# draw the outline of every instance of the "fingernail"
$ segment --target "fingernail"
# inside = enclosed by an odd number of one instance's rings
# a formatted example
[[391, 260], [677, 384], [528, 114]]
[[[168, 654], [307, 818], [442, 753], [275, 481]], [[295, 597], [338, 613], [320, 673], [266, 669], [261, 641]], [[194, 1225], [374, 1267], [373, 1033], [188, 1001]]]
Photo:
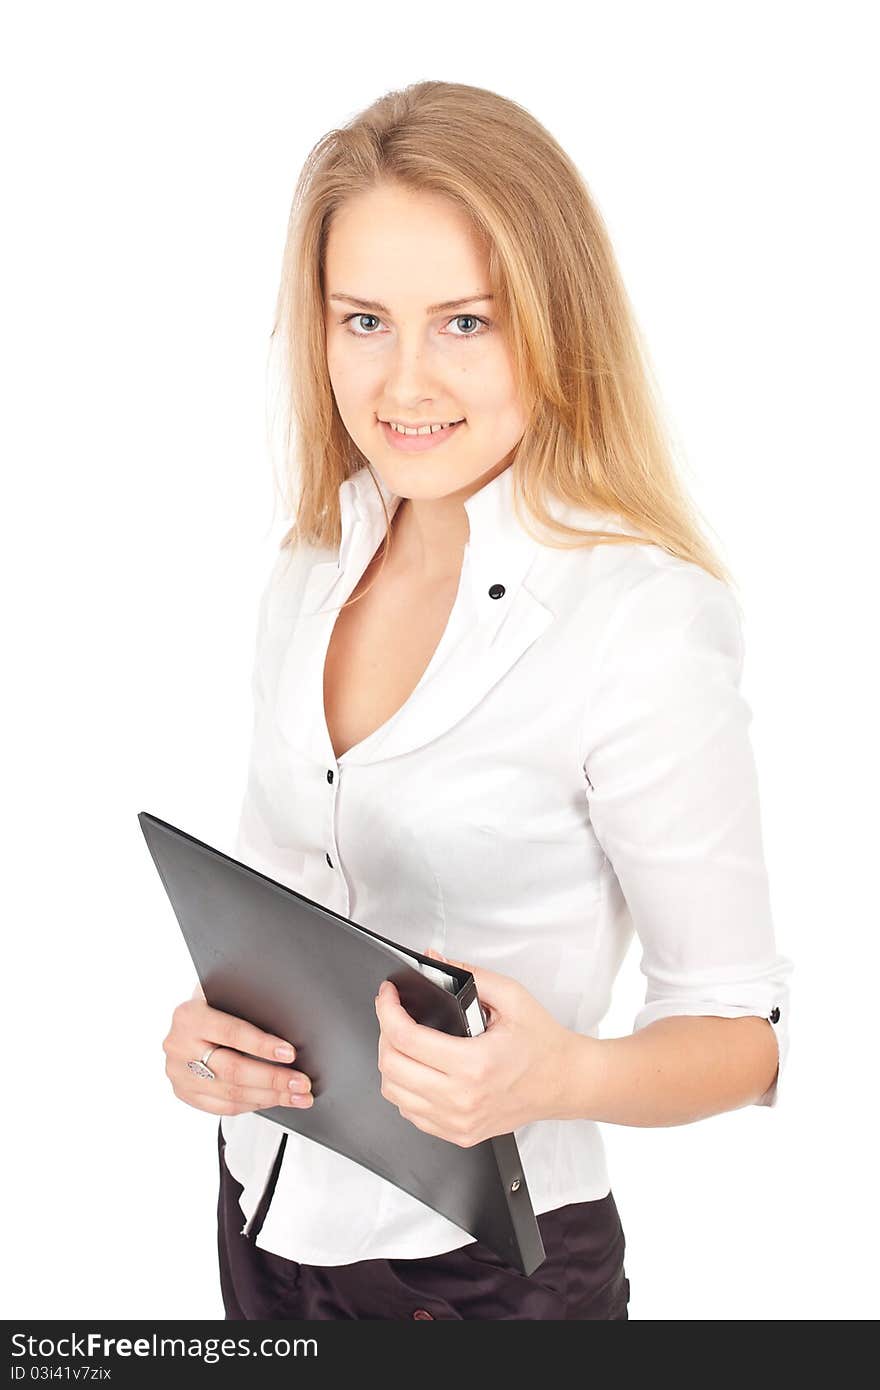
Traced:
[[288, 1045], [282, 1045], [275, 1048], [275, 1051], [274, 1055], [281, 1060], [293, 1060], [295, 1052], [292, 1046]]

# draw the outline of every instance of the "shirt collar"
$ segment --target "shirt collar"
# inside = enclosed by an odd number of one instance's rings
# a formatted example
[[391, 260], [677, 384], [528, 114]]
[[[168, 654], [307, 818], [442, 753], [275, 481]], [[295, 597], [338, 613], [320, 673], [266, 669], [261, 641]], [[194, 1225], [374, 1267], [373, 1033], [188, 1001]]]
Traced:
[[[511, 603], [494, 604], [489, 590], [501, 585], [509, 600], [520, 586], [543, 543], [524, 528], [515, 508], [513, 463], [468, 497], [464, 504], [468, 516], [469, 534], [463, 559], [464, 581], [478, 613], [509, 608]], [[350, 593], [380, 545], [386, 531], [385, 508], [391, 521], [402, 499], [369, 466], [363, 465], [339, 486], [341, 536], [338, 557], [314, 566], [305, 597], [306, 612], [324, 612], [339, 606], [341, 592]], [[570, 503], [549, 493], [544, 502], [550, 515], [578, 530], [598, 528], [619, 531], [631, 530], [617, 514]], [[541, 532], [538, 521], [530, 522]]]
[[[509, 589], [518, 585], [540, 543], [525, 530], [515, 512], [513, 489], [513, 465], [509, 466], [468, 497], [464, 503], [469, 525], [469, 538], [466, 545], [468, 562], [467, 571], [476, 596], [482, 599], [491, 586], [499, 584]], [[387, 527], [382, 499], [390, 521], [402, 499], [390, 489], [376, 472], [364, 465], [339, 487], [341, 536], [337, 569], [344, 572], [360, 561], [362, 570], [383, 539]]]
[[[463, 551], [460, 582], [446, 627], [429, 663], [412, 694], [391, 719], [343, 755], [349, 764], [401, 755], [423, 745], [463, 718], [553, 623], [556, 611], [535, 594], [526, 581], [541, 544], [520, 522], [515, 512], [512, 464], [465, 500], [470, 532]], [[311, 565], [299, 610], [288, 639], [278, 683], [276, 715], [283, 737], [292, 745], [324, 762], [334, 757], [323, 712], [323, 669], [333, 622], [379, 548], [386, 532], [385, 507], [392, 518], [402, 500], [365, 466], [339, 486], [341, 533], [339, 552]]]

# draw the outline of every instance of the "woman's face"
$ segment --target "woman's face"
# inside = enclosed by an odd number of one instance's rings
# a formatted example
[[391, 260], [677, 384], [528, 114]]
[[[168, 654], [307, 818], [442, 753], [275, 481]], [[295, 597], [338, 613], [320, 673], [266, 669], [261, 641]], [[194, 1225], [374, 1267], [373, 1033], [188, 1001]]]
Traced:
[[[399, 496], [424, 499], [467, 493], [505, 468], [528, 423], [515, 389], [511, 359], [489, 295], [488, 258], [460, 211], [447, 199], [385, 185], [351, 199], [336, 212], [329, 231], [325, 270], [325, 314], [328, 370], [339, 413], [349, 435], [388, 487]], [[384, 420], [415, 426], [463, 421], [452, 430], [438, 435], [429, 449], [412, 452], [396, 449]]]

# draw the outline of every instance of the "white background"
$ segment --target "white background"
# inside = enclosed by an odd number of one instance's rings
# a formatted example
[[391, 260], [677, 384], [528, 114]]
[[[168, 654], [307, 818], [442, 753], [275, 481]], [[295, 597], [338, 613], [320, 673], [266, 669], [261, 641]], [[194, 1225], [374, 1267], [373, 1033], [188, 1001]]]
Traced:
[[[243, 790], [251, 716], [249, 682], [257, 596], [284, 525], [267, 448], [267, 340], [294, 180], [313, 142], [388, 89], [432, 76], [488, 87], [525, 104], [575, 158], [606, 220], [689, 468], [687, 481], [741, 587], [745, 608], [746, 666], [779, 948], [794, 959], [792, 1053], [781, 1102], [664, 1130], [604, 1126], [615, 1196], [626, 1231], [632, 1319], [862, 1319], [875, 1317], [878, 924], [876, 607], [877, 603], [877, 228], [870, 4], [658, 4], [355, 6], [349, 12], [278, 3], [82, 3], [22, 3], [5, 8], [0, 77], [4, 155], [2, 374], [4, 677], [4, 1316], [27, 1318], [223, 1318], [216, 1261], [216, 1120], [172, 1096], [161, 1046], [175, 1004], [190, 994], [195, 974], [135, 817], [145, 809], [229, 850]], [[635, 941], [602, 1033], [627, 1033], [643, 994]]]

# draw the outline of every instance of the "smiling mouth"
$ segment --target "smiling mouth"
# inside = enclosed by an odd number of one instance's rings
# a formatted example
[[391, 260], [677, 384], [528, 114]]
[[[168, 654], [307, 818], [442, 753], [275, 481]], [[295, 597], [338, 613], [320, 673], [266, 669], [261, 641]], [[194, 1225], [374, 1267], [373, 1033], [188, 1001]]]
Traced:
[[398, 434], [411, 437], [424, 436], [444, 430], [463, 422], [464, 416], [460, 418], [434, 424], [427, 424], [420, 426], [405, 426], [397, 422], [389, 420], [379, 420], [384, 424]]

